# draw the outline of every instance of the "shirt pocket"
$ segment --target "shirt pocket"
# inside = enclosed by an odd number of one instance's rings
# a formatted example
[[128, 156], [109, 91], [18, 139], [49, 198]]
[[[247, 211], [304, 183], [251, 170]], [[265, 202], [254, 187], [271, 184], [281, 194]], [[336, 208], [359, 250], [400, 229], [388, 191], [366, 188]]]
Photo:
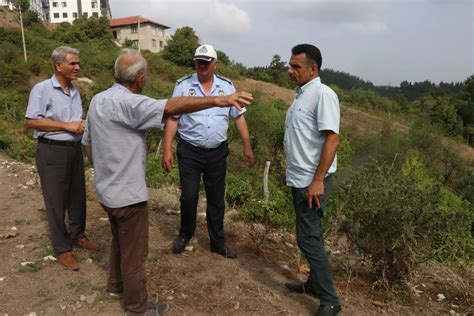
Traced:
[[313, 111], [310, 111], [302, 107], [295, 107], [293, 111], [293, 118], [291, 127], [294, 129], [303, 130], [317, 130], [317, 118]]

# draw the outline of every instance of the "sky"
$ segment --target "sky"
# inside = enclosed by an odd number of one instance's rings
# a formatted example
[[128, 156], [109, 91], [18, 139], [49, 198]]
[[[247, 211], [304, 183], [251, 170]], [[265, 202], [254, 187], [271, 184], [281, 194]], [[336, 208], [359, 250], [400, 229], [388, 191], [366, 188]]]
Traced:
[[283, 61], [289, 61], [292, 46], [302, 43], [314, 44], [321, 50], [323, 59], [322, 67], [349, 73], [379, 85], [398, 86], [404, 79], [411, 82], [429, 80], [436, 83], [442, 82], [463, 81], [474, 73], [474, 0], [192, 0], [109, 0], [113, 18], [138, 15], [172, 27], [168, 32], [170, 36], [180, 27], [189, 26], [194, 29], [202, 44], [210, 44], [226, 53], [230, 59], [248, 66], [268, 66], [275, 54], [280, 55]]

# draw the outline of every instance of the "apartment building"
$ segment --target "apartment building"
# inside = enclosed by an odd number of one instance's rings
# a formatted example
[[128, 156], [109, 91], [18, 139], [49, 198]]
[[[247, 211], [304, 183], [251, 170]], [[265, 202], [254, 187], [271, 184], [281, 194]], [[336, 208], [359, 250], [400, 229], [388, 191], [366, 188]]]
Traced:
[[11, 0], [0, 0], [0, 6], [3, 7], [7, 7], [11, 10], [15, 9], [14, 8], [13, 3]]
[[55, 23], [67, 22], [72, 23], [76, 18], [81, 17], [89, 18], [90, 17], [110, 16], [110, 10], [108, 5], [108, 1], [104, 0], [42, 0], [42, 20], [46, 22]]
[[109, 24], [113, 34], [114, 39], [121, 44], [123, 44], [128, 40], [132, 41], [135, 47], [139, 48], [142, 50], [148, 50], [156, 53], [161, 51], [167, 43], [168, 38], [165, 31], [171, 27], [167, 26], [157, 22], [155, 22], [145, 18], [137, 16], [133, 16], [131, 17], [127, 17], [111, 19]]

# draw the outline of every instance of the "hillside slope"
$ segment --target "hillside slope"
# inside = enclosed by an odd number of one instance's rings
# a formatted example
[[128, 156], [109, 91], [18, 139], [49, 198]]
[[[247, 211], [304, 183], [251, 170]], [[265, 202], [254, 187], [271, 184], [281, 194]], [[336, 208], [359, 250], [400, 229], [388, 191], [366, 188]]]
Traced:
[[[151, 191], [150, 206], [150, 249], [147, 261], [148, 288], [151, 297], [170, 303], [170, 315], [310, 315], [318, 308], [318, 300], [309, 296], [293, 294], [286, 291], [283, 285], [287, 281], [307, 278], [305, 274], [298, 271], [300, 260], [293, 235], [281, 231], [249, 226], [235, 219], [235, 211], [229, 209], [226, 218], [226, 229], [229, 241], [238, 250], [239, 258], [235, 260], [227, 260], [218, 255], [210, 253], [205, 218], [204, 198], [200, 201], [197, 232], [191, 243], [192, 249], [180, 255], [174, 255], [171, 251], [171, 242], [178, 226], [178, 189], [165, 188]], [[67, 271], [49, 258], [52, 252], [48, 238], [47, 222], [36, 171], [32, 165], [15, 162], [0, 152], [0, 219], [0, 251], [2, 258], [0, 269], [0, 315], [123, 315], [118, 301], [108, 296], [105, 289], [109, 248], [111, 235], [108, 220], [105, 213], [96, 200], [93, 188], [89, 185], [87, 196], [88, 217], [87, 232], [102, 248], [93, 254], [81, 249], [74, 250], [81, 265], [81, 271]], [[406, 306], [391, 302], [377, 302], [381, 294], [372, 290], [362, 277], [345, 275], [347, 271], [335, 266], [335, 280], [343, 305], [343, 315], [405, 315], [409, 314], [426, 315], [446, 314], [452, 308], [445, 302], [431, 301], [439, 290], [433, 280], [425, 280], [427, 288], [423, 296]], [[338, 244], [330, 238], [328, 245], [342, 263], [342, 256], [337, 254]], [[90, 182], [92, 173], [88, 170], [87, 174]]]
[[[341, 125], [342, 129], [347, 128], [352, 128], [363, 133], [381, 133], [388, 128], [401, 133], [408, 133], [410, 127], [400, 122], [395, 118], [388, 119], [385, 117], [371, 114], [350, 106], [349, 104], [341, 104]], [[289, 105], [291, 104], [294, 94], [292, 90], [288, 89], [269, 83], [241, 77], [233, 82], [238, 91], [247, 91], [251, 92], [260, 91], [262, 99], [280, 99]], [[446, 137], [442, 140], [450, 144], [455, 147], [461, 158], [470, 163], [474, 163], [474, 148], [466, 144], [457, 143]]]

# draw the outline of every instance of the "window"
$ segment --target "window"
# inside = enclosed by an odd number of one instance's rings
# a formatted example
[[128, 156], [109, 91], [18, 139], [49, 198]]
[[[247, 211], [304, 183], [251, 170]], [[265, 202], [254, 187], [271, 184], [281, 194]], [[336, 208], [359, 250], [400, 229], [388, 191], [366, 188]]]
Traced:
[[62, 17], [64, 18], [68, 18], [68, 14], [66, 13], [62, 13]]
[[157, 28], [153, 26], [152, 27], [152, 35], [157, 35]]
[[91, 2], [91, 7], [94, 8], [92, 9], [97, 8], [97, 2], [93, 2], [95, 1]]
[[138, 47], [138, 40], [133, 40], [132, 42], [134, 47]]
[[53, 16], [55, 18], [59, 18], [60, 17], [59, 13], [54, 13]]
[[77, 18], [78, 17], [78, 13], [77, 12], [73, 12], [73, 18]]
[[117, 39], [117, 31], [113, 31], [113, 38], [116, 39]]
[[88, 18], [88, 13], [86, 12], [84, 12], [83, 15], [84, 18]]
[[92, 16], [98, 18], [99, 17], [99, 13], [98, 12], [94, 12], [93, 11]]
[[159, 41], [160, 48], [163, 48], [163, 41]]
[[58, 2], [54, 2], [52, 3], [53, 7], [58, 7]]
[[156, 47], [156, 40], [154, 39], [152, 39], [152, 46], [155, 47]]
[[61, 6], [63, 7], [67, 7], [67, 2], [61, 2]]
[[138, 31], [138, 27], [136, 25], [132, 25], [131, 28], [131, 33], [137, 33]]

